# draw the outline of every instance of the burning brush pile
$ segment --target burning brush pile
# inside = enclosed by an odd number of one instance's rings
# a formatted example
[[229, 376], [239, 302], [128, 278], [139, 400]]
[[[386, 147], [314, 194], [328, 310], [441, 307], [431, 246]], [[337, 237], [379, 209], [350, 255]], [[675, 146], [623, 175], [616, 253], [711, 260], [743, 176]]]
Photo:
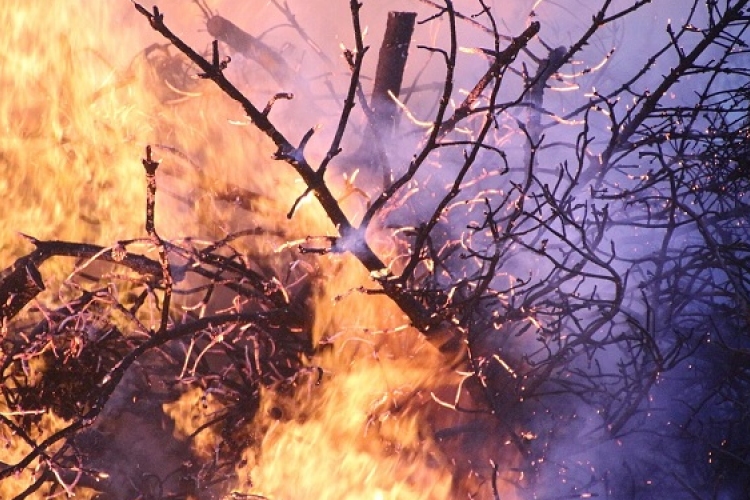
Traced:
[[[268, 2], [261, 6], [167, 0], [157, 7], [130, 2], [31, 2], [0, 6], [3, 45], [0, 111], [0, 192], [3, 198], [0, 288], [0, 497], [5, 498], [229, 499], [370, 498], [697, 498], [748, 493], [748, 461], [748, 252], [746, 143], [748, 74], [739, 65], [748, 1], [704, 9], [697, 0], [676, 27], [668, 24], [658, 47], [623, 71], [615, 52], [625, 23], [658, 22], [645, 3], [592, 9], [590, 26], [541, 0], [530, 11], [489, 2], [409, 1], [409, 13], [357, 2]], [[671, 66], [670, 76], [657, 75], [659, 64]]]

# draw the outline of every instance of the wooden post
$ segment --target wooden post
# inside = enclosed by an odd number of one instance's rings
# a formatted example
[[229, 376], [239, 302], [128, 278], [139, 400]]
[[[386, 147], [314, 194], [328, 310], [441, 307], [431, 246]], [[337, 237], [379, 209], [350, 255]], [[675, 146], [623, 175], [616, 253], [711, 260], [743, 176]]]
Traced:
[[386, 155], [385, 143], [392, 137], [397, 123], [398, 107], [388, 93], [399, 96], [410, 43], [415, 23], [416, 13], [391, 11], [388, 15], [387, 24], [379, 55], [374, 84], [370, 101], [371, 115], [365, 136], [356, 151], [342, 160], [351, 165], [356, 165], [361, 173], [359, 178], [365, 187], [377, 185], [377, 176], [382, 175], [382, 188], [390, 185], [392, 174]]
[[380, 130], [381, 136], [385, 138], [393, 132], [396, 123], [397, 107], [390, 96], [389, 92], [398, 97], [400, 93], [409, 46], [415, 25], [416, 13], [412, 12], [397, 12], [391, 11], [388, 15], [386, 30], [380, 50], [374, 85], [371, 100], [371, 107], [376, 118], [375, 126]]

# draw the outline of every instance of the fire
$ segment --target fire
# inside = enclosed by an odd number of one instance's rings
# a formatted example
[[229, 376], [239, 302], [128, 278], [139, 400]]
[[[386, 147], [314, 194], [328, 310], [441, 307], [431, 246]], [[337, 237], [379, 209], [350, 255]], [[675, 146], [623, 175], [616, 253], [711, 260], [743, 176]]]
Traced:
[[[105, 26], [114, 21], [104, 5], [76, 6], [62, 2], [32, 1], [5, 3], [0, 8], [0, 21], [5, 27], [0, 35], [5, 50], [0, 67], [0, 83], [4, 91], [0, 103], [0, 192], [4, 208], [0, 223], [0, 255], [5, 266], [24, 252], [24, 241], [16, 235], [18, 231], [25, 231], [41, 238], [67, 238], [103, 242], [110, 242], [139, 228], [127, 206], [142, 200], [141, 189], [134, 176], [132, 157], [148, 130], [148, 123], [134, 118], [135, 99], [129, 106], [116, 102], [112, 95], [98, 95], [104, 87], [112, 85], [116, 67], [124, 67], [122, 55], [114, 51], [115, 40], [100, 36]], [[3, 427], [0, 463], [15, 463], [32, 449], [29, 445]], [[35, 463], [21, 475], [0, 484], [0, 497], [11, 498], [33, 483]], [[31, 433], [33, 438], [42, 437], [62, 427], [65, 419], [50, 413], [38, 415], [37, 431]], [[42, 368], [34, 359], [28, 361], [30, 376]], [[90, 498], [84, 487], [75, 492], [81, 498]], [[87, 27], [102, 26], [95, 31]]]
[[[125, 67], [123, 55], [114, 50], [116, 41], [100, 35], [112, 21], [104, 5], [88, 6], [33, 1], [5, 4], [0, 11], [0, 18], [6, 28], [0, 36], [7, 51], [0, 66], [3, 98], [0, 102], [1, 156], [0, 194], [5, 201], [5, 215], [0, 222], [4, 237], [0, 249], [5, 257], [16, 254], [19, 240], [10, 236], [21, 229], [43, 238], [65, 236], [72, 239], [96, 237], [96, 241], [111, 241], [132, 232], [138, 226], [122, 204], [139, 203], [142, 196], [132, 159], [149, 130], [149, 122], [138, 117], [145, 95], [126, 104], [111, 93], [102, 93], [104, 88], [113, 86], [116, 72]], [[117, 198], [110, 195], [115, 189], [118, 194]], [[91, 26], [102, 27], [92, 31]]]
[[[427, 389], [455, 378], [448, 367], [440, 367], [440, 357], [411, 330], [392, 335], [387, 332], [396, 329], [405, 322], [403, 316], [385, 300], [350, 293], [340, 300], [335, 298], [362, 281], [365, 276], [356, 270], [353, 262], [341, 262], [340, 279], [321, 293], [317, 300], [317, 327], [321, 334], [336, 337], [334, 347], [319, 361], [326, 378], [320, 387], [312, 386], [303, 390], [283, 406], [282, 419], [270, 422], [257, 457], [247, 457], [251, 476], [263, 492], [272, 492], [280, 498], [297, 498], [308, 492], [328, 492], [322, 496], [333, 498], [445, 498], [451, 490], [449, 468], [430, 439], [419, 407], [427, 402]], [[291, 468], [281, 465], [290, 462], [298, 465]], [[377, 325], [382, 331], [372, 331], [372, 325]], [[269, 409], [260, 415], [273, 414]]]
[[[235, 469], [236, 477], [219, 486], [221, 495], [232, 491], [275, 498], [448, 498], [462, 489], [487, 491], [487, 471], [498, 459], [488, 455], [484, 435], [496, 424], [459, 414], [435, 401], [453, 400], [463, 380], [455, 367], [423, 339], [391, 301], [365, 291], [373, 282], [360, 264], [346, 255], [325, 256], [311, 269], [307, 263], [288, 262], [286, 242], [336, 233], [315, 202], [301, 204], [290, 222], [285, 215], [303, 190], [290, 169], [271, 160], [272, 144], [244, 124], [241, 110], [213, 87], [195, 78], [177, 53], [152, 34], [129, 2], [31, 1], [4, 3], [0, 9], [0, 39], [6, 50], [0, 70], [3, 98], [0, 102], [0, 192], [5, 208], [0, 245], [3, 265], [24, 254], [23, 240], [12, 235], [21, 230], [40, 238], [98, 243], [122, 251], [119, 240], [143, 236], [145, 184], [139, 160], [146, 143], [164, 160], [158, 176], [157, 228], [164, 239], [191, 236], [217, 239], [233, 231], [256, 227], [276, 236], [238, 241], [239, 251], [269, 256], [269, 265], [287, 266], [299, 276], [317, 275], [313, 297], [312, 337], [324, 347], [309, 363], [309, 373], [293, 390], [266, 389], [254, 418], [247, 421], [247, 442]], [[187, 456], [208, 462], [223, 437], [210, 426], [201, 429], [219, 407], [210, 395], [191, 387], [176, 400], [162, 403], [164, 422], [150, 420], [132, 410], [147, 396], [114, 399], [96, 431], [131, 449], [120, 455], [107, 449], [101, 468], [113, 467], [113, 481], [130, 481], [137, 468], [157, 463], [156, 473], [166, 474]], [[185, 33], [195, 33], [199, 12], [187, 14], [183, 3], [164, 1], [160, 6]], [[38, 459], [23, 475], [1, 483], [0, 497], [12, 497], [31, 485], [41, 465]], [[3, 434], [0, 462], [14, 464], [30, 450], [16, 435]], [[66, 425], [62, 417], [46, 410], [37, 423], [33, 438], [42, 439]], [[70, 270], [64, 261], [45, 266], [48, 289], [54, 290]], [[253, 81], [258, 96], [275, 87], [275, 81], [259, 77]], [[78, 485], [65, 493], [87, 499], [95, 490]], [[53, 293], [40, 296], [40, 304], [56, 302]], [[60, 485], [74, 484], [70, 478], [60, 478]], [[279, 120], [296, 116], [279, 111]], [[195, 35], [196, 45], [206, 41]]]

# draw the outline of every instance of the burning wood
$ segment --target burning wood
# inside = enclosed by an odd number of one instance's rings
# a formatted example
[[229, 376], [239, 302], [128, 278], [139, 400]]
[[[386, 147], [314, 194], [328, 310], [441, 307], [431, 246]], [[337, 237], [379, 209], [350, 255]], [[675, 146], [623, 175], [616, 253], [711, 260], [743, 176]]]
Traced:
[[[350, 1], [345, 30], [324, 2], [270, 3], [257, 8], [226, 2], [215, 11], [197, 1], [212, 41], [208, 52], [192, 21], [167, 0], [164, 7], [32, 1], [0, 8], [1, 40], [19, 51], [6, 53], [0, 76], [7, 98], [0, 101], [0, 165], [8, 234], [36, 228], [34, 237], [3, 240], [0, 280], [0, 497], [17, 498], [62, 495], [90, 498], [500, 498], [706, 496], [738, 497], [747, 492], [746, 465], [746, 335], [748, 322], [746, 141], [748, 132], [746, 74], [741, 63], [748, 0], [689, 7], [685, 22], [666, 25], [662, 48], [631, 49], [632, 40], [619, 37], [620, 23], [643, 22], [647, 0], [619, 10], [610, 2], [566, 22], [562, 6], [541, 2], [515, 20], [513, 5], [484, 2], [472, 13], [453, 1], [409, 3], [414, 12], [389, 13], [377, 65], [369, 65], [366, 41], [381, 27], [369, 4]], [[628, 73], [618, 73], [620, 49], [628, 56]], [[566, 80], [566, 93], [552, 93], [550, 81]], [[328, 55], [352, 34], [338, 61]], [[285, 47], [302, 45], [293, 64]], [[320, 28], [307, 21], [323, 17], [330, 24]]]
[[385, 131], [387, 137], [394, 128], [397, 108], [393, 99], [399, 97], [410, 44], [416, 18], [416, 13], [410, 12], [389, 12], [385, 35], [380, 49], [372, 94], [371, 107], [373, 108], [376, 119], [379, 123], [375, 125], [376, 129]]
[[20, 259], [12, 266], [4, 271], [0, 276], [0, 316], [4, 322], [11, 319], [45, 288], [44, 284], [38, 269], [33, 261], [27, 257]]

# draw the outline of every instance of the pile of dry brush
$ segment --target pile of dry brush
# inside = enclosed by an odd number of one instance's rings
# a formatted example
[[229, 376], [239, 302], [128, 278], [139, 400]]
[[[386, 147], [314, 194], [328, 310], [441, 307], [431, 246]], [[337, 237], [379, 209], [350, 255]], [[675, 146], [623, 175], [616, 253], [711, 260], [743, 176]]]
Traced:
[[[748, 116], [735, 117], [737, 109], [748, 109], [748, 72], [733, 65], [750, 22], [745, 0], [710, 7], [707, 27], [668, 28], [672, 41], [653, 57], [673, 49], [678, 61], [657, 88], [645, 93], [636, 85], [652, 66], [653, 60], [608, 94], [595, 94], [565, 117], [546, 104], [545, 88], [584, 49], [598, 30], [641, 9], [648, 1], [615, 12], [606, 1], [584, 34], [568, 47], [553, 48], [538, 39], [541, 25], [535, 21], [515, 38], [500, 36], [489, 8], [474, 17], [460, 13], [448, 0], [433, 15], [450, 25], [450, 47], [424, 47], [442, 58], [446, 71], [432, 125], [408, 166], [384, 174], [384, 188], [371, 200], [359, 226], [350, 221], [325, 178], [329, 164], [339, 155], [355, 104], [366, 112], [375, 141], [365, 153], [373, 165], [388, 161], [382, 147], [399, 111], [391, 99], [366, 101], [361, 74], [365, 54], [357, 1], [350, 4], [357, 47], [344, 53], [352, 75], [331, 146], [319, 166], [309, 164], [304, 151], [314, 128], [295, 146], [268, 117], [275, 101], [291, 97], [279, 93], [262, 109], [228, 81], [217, 41], [206, 58], [169, 30], [159, 9], [135, 8], [186, 59], [171, 55], [166, 47], [154, 46], [148, 54], [170, 78], [196, 72], [238, 103], [251, 122], [275, 143], [276, 157], [299, 173], [309, 194], [313, 194], [339, 234], [288, 247], [284, 259], [308, 263], [304, 270], [278, 265], [279, 256], [248, 255], [235, 248], [239, 239], [269, 236], [257, 230], [240, 231], [213, 242], [161, 239], [154, 217], [157, 163], [148, 147], [143, 162], [147, 182], [146, 237], [103, 247], [80, 242], [29, 240], [36, 248], [0, 274], [0, 312], [3, 318], [1, 372], [3, 404], [0, 423], [31, 450], [17, 463], [2, 465], [0, 482], [36, 463], [43, 463], [36, 481], [18, 497], [24, 499], [49, 482], [66, 491], [77, 485], [101, 488], [106, 481], [88, 464], [98, 445], [91, 426], [99, 420], [136, 363], [161, 383], [137, 389], [165, 402], [179, 393], [178, 384], [191, 383], [217, 400], [222, 409], [195, 432], [211, 426], [227, 438], [212, 462], [185, 466], [182, 491], [229, 478], [247, 440], [245, 423], [259, 410], [264, 389], [290, 393], [300, 384], [325, 382], [311, 360], [328, 345], [316, 345], [310, 336], [316, 262], [330, 252], [350, 252], [371, 274], [375, 293], [389, 297], [448, 361], [471, 373], [464, 388], [485, 405], [479, 411], [497, 418], [522, 457], [526, 480], [517, 486], [531, 492], [548, 478], [538, 462], [575, 423], [581, 404], [595, 409], [602, 421], [585, 443], [621, 440], [636, 434], [650, 408], [649, 396], [663, 377], [690, 378], [677, 433], [683, 444], [698, 436], [701, 451], [712, 450], [719, 466], [696, 465], [699, 484], [748, 490], [748, 482], [729, 478], [727, 471], [749, 471], [748, 338], [750, 283], [747, 230]], [[451, 181], [425, 216], [402, 235], [410, 252], [395, 276], [367, 242], [366, 228], [391, 207], [440, 151], [461, 149]], [[457, 22], [475, 23], [485, 18], [496, 47], [486, 50], [488, 69], [461, 102], [451, 109], [457, 58]], [[209, 33], [234, 49], [264, 60], [272, 75], [283, 81], [286, 63], [277, 53], [227, 20], [207, 12]], [[77, 262], [55, 308], [28, 307], [46, 286], [38, 268], [44, 261], [70, 256]], [[626, 226], [658, 230], [657, 249], [632, 257], [619, 253], [610, 235]], [[500, 115], [516, 110], [526, 113], [514, 123], [524, 150], [517, 164], [493, 141]], [[375, 96], [398, 95], [406, 53], [381, 54], [382, 78], [376, 78]], [[693, 106], [668, 107], [666, 98], [687, 75], [709, 75]], [[504, 189], [472, 190], [468, 181], [488, 154], [499, 176], [508, 176]], [[504, 268], [516, 265], [519, 251], [539, 259], [541, 276], [520, 276], [514, 283], [500, 285], [497, 278]], [[694, 481], [681, 475], [687, 468], [665, 466], [659, 476], [667, 487], [698, 495]], [[581, 119], [574, 143], [554, 142], [554, 125]], [[614, 179], [639, 161], [648, 162], [649, 172], [622, 188]], [[66, 426], [49, 435], [37, 432], [46, 411], [67, 420]], [[501, 86], [509, 73], [523, 80], [523, 89], [514, 98], [501, 98]], [[596, 112], [611, 119], [608, 138], [595, 138], [589, 127]], [[396, 16], [390, 36], [409, 38], [414, 15]], [[636, 496], [642, 486], [601, 476], [591, 479], [589, 492], [610, 480]], [[717, 92], [710, 83], [721, 74], [733, 74], [742, 83]], [[252, 210], [252, 194], [233, 187], [225, 194]], [[555, 147], [574, 154], [556, 166], [542, 159]], [[536, 419], [546, 435], [523, 434], [518, 422]], [[171, 307], [178, 295], [196, 306], [178, 316]], [[440, 223], [453, 217], [463, 224], [458, 235]], [[695, 230], [696, 240], [676, 238], [687, 226]], [[704, 418], [718, 394], [721, 412]], [[623, 96], [635, 103], [624, 112], [617, 103]], [[473, 128], [469, 136], [455, 135], [458, 125]], [[718, 48], [720, 56], [706, 62], [703, 54]], [[156, 315], [158, 327], [148, 327], [143, 318]], [[687, 363], [698, 366], [699, 375], [682, 370]], [[484, 486], [498, 494], [494, 477]], [[623, 218], [615, 206], [636, 215]], [[605, 146], [594, 156], [596, 141]], [[702, 42], [688, 42], [698, 32]]]

